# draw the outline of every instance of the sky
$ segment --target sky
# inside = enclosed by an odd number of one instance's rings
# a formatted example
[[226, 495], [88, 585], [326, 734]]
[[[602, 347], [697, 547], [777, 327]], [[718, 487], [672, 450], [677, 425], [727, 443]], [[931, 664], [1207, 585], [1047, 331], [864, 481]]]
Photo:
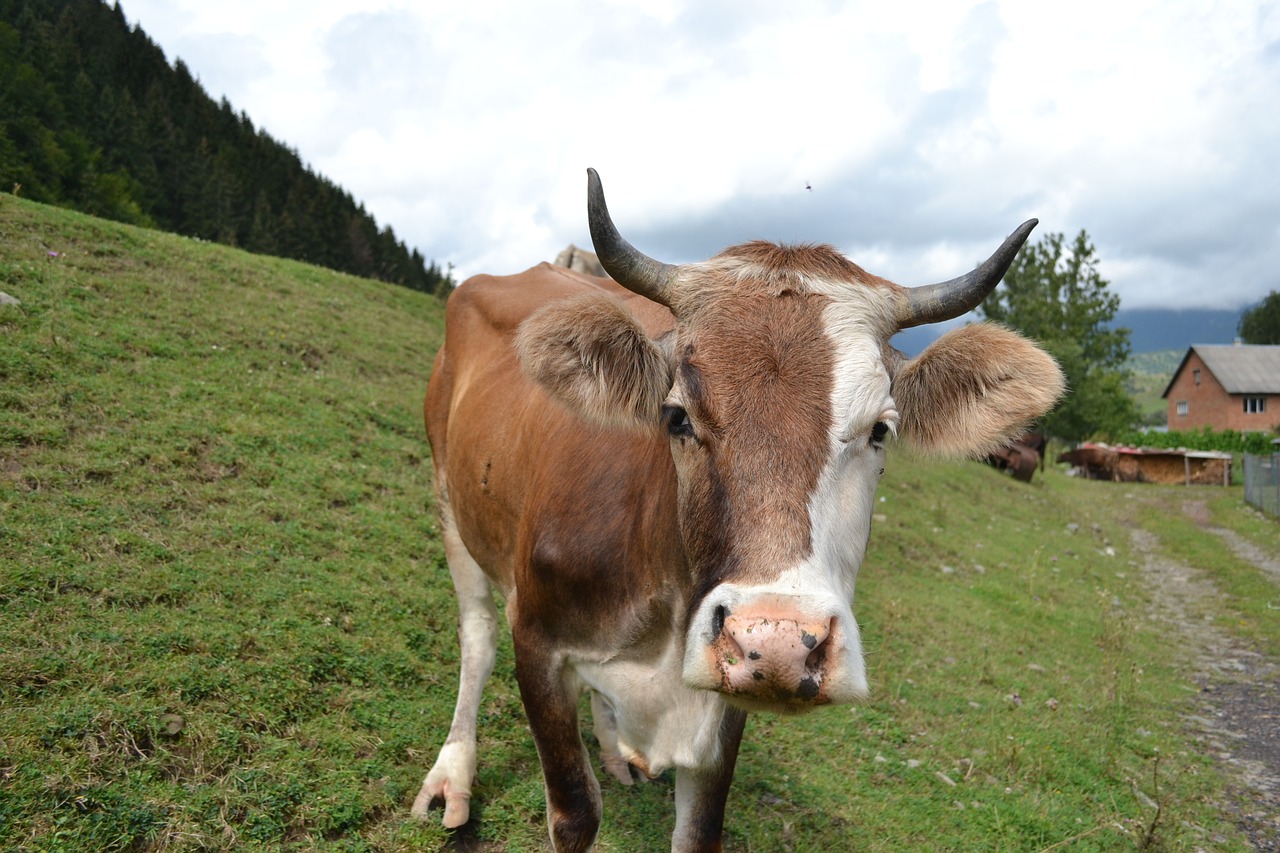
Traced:
[[617, 228], [640, 250], [667, 263], [695, 262], [746, 239], [831, 243], [869, 271], [909, 286], [947, 279], [972, 269], [1024, 219], [1039, 217], [1038, 236], [1087, 230], [1100, 258], [1099, 270], [1126, 308], [1242, 308], [1280, 289], [1280, 6], [1269, 0], [1087, 0], [1065, 5], [1009, 0], [884, 3], [729, 0], [560, 0], [512, 2], [493, 0], [119, 0], [129, 21], [142, 28], [173, 62], [180, 58], [214, 99], [224, 98], [319, 173], [348, 190], [385, 227], [457, 276], [514, 273], [554, 256], [569, 243], [588, 247], [585, 168], [599, 170]]

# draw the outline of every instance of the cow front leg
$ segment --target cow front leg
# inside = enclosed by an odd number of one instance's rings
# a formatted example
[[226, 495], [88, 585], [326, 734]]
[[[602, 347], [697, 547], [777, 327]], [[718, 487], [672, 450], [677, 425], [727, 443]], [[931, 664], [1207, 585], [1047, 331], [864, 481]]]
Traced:
[[735, 770], [737, 754], [745, 726], [746, 712], [727, 706], [721, 725], [720, 738], [720, 763], [706, 768], [677, 768], [675, 789], [676, 803], [676, 824], [672, 839], [672, 853], [717, 853], [722, 850], [722, 836], [726, 801]]
[[494, 666], [497, 636], [497, 613], [488, 579], [462, 542], [447, 503], [442, 513], [442, 539], [459, 606], [459, 636], [461, 651], [459, 690], [450, 732], [411, 809], [413, 815], [425, 819], [432, 802], [444, 801], [443, 825], [449, 829], [460, 826], [469, 820], [471, 789], [476, 771], [476, 735], [478, 708], [483, 688]]
[[580, 735], [577, 708], [578, 688], [569, 682], [569, 675], [559, 657], [545, 648], [543, 643], [529, 638], [517, 630], [514, 634], [516, 673], [526, 713], [540, 759], [546, 796], [548, 828], [553, 848], [558, 853], [583, 853], [591, 849], [599, 827], [602, 809], [599, 784], [591, 767], [588, 753]]

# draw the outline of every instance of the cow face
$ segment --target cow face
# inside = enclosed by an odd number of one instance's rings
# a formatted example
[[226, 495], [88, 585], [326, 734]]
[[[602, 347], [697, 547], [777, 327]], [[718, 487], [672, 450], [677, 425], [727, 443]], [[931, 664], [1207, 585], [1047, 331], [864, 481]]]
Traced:
[[661, 288], [621, 283], [669, 306], [677, 320], [675, 332], [662, 342], [651, 341], [618, 303], [603, 295], [549, 306], [523, 324], [517, 345], [525, 370], [552, 395], [590, 420], [660, 433], [669, 444], [676, 478], [677, 516], [691, 578], [682, 677], [691, 687], [720, 691], [741, 707], [789, 710], [860, 698], [868, 690], [858, 628], [851, 609], [856, 575], [865, 553], [876, 486], [884, 466], [885, 444], [898, 434], [922, 448], [951, 455], [982, 454], [1004, 442], [1050, 406], [1062, 389], [1061, 375], [1051, 359], [1029, 342], [1001, 328], [979, 325], [951, 332], [910, 362], [886, 345], [910, 308], [907, 290], [866, 273], [829, 247], [780, 247], [760, 242], [737, 247], [703, 263], [670, 268], [644, 258], [619, 261], [597, 237], [597, 252], [614, 277], [636, 270], [661, 280]]

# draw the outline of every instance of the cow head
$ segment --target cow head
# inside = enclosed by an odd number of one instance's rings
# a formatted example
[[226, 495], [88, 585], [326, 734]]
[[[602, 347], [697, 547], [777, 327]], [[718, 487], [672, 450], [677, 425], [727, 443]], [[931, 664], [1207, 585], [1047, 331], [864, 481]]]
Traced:
[[594, 246], [606, 270], [629, 290], [670, 307], [676, 330], [655, 342], [617, 302], [603, 295], [549, 305], [524, 323], [516, 346], [527, 372], [555, 398], [593, 421], [665, 434], [677, 478], [678, 523], [692, 577], [685, 637], [683, 680], [692, 687], [720, 691], [741, 707], [782, 710], [856, 699], [867, 691], [861, 643], [851, 607], [856, 575], [865, 553], [876, 487], [883, 470], [886, 444], [894, 438], [933, 454], [982, 456], [1005, 443], [1050, 407], [1064, 389], [1061, 374], [1053, 359], [1024, 338], [997, 326], [975, 323], [946, 333], [916, 358], [907, 359], [887, 344], [898, 329], [957, 317], [979, 303], [996, 285], [1036, 222], [1025, 223], [978, 270], [946, 283], [907, 289], [867, 273], [828, 246], [783, 247], [761, 242], [734, 247], [702, 263], [672, 266], [645, 257], [622, 238], [611, 223], [597, 174], [589, 169], [589, 213]]

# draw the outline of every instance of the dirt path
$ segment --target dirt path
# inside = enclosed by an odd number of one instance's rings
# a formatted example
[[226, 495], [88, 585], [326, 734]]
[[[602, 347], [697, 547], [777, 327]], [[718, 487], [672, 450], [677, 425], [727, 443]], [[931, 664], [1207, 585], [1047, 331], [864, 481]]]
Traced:
[[[1135, 548], [1144, 558], [1143, 570], [1150, 581], [1159, 615], [1182, 640], [1198, 686], [1197, 711], [1186, 717], [1204, 748], [1219, 761], [1233, 781], [1228, 807], [1258, 851], [1280, 851], [1280, 663], [1255, 652], [1217, 626], [1208, 613], [1221, 595], [1212, 580], [1199, 571], [1160, 556], [1156, 535], [1136, 528], [1131, 532]], [[1192, 520], [1219, 536], [1241, 558], [1253, 563], [1280, 582], [1280, 563], [1231, 531], [1209, 527], [1209, 514], [1203, 502], [1187, 501], [1182, 510]]]

